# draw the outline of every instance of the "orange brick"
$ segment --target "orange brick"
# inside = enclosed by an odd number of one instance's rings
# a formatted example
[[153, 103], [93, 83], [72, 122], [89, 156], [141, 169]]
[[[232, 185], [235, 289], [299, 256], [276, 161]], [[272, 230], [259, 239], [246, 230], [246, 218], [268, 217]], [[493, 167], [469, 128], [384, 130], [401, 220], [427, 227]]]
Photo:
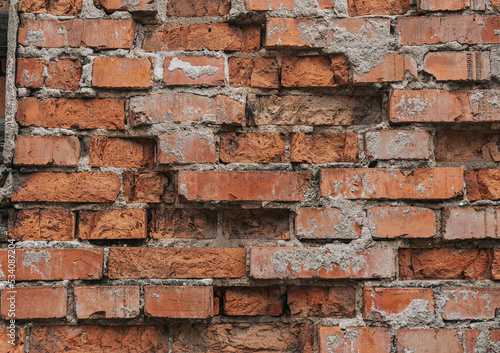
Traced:
[[335, 5], [335, 0], [318, 0], [318, 4], [320, 9], [333, 9]]
[[260, 57], [246, 58], [234, 57], [229, 59], [229, 81], [231, 86], [240, 87], [274, 88], [280, 88], [280, 70], [275, 58], [264, 58]]
[[108, 319], [123, 318], [130, 319], [138, 316], [140, 312], [140, 288], [137, 286], [90, 286], [86, 287], [74, 287], [75, 309], [78, 319]]
[[231, 7], [231, 0], [206, 0], [201, 3], [196, 0], [172, 0], [167, 3], [167, 15], [170, 16], [195, 17], [204, 16], [216, 16], [229, 14]]
[[368, 210], [368, 219], [372, 237], [376, 239], [393, 238], [433, 238], [436, 234], [436, 215], [433, 210], [419, 207], [373, 207]]
[[216, 148], [215, 138], [212, 132], [200, 132], [184, 131], [178, 132], [158, 134], [158, 143], [157, 164], [178, 164], [201, 163], [216, 163], [218, 159]]
[[410, 7], [410, 0], [360, 0], [349, 0], [348, 3], [350, 16], [380, 15], [396, 15], [403, 14], [409, 11]]
[[157, 2], [148, 0], [140, 0], [136, 2], [132, 2], [125, 0], [94, 0], [95, 5], [100, 8], [102, 8], [107, 12], [124, 11], [128, 11], [132, 13], [151, 14], [157, 14]]
[[328, 318], [355, 317], [356, 291], [353, 287], [321, 287], [299, 286], [297, 287], [289, 287], [287, 293], [287, 303], [290, 309], [291, 315], [298, 317], [317, 317]]
[[453, 80], [458, 81], [480, 81], [489, 79], [489, 73], [490, 69], [489, 65], [490, 59], [488, 53], [478, 52], [430, 52], [425, 56], [424, 63], [424, 70], [434, 76], [439, 81]]
[[11, 239], [15, 239], [21, 241], [29, 240], [38, 241], [70, 241], [75, 239], [75, 214], [69, 210], [43, 209], [24, 209], [22, 210], [11, 210], [8, 223], [8, 234]]
[[300, 239], [353, 239], [359, 237], [362, 225], [351, 219], [344, 219], [344, 218], [340, 209], [330, 208], [301, 207], [296, 210], [295, 226], [296, 236]]
[[443, 200], [463, 196], [463, 170], [459, 168], [447, 168], [417, 169], [410, 171], [366, 168], [354, 169], [336, 168], [338, 169], [322, 169], [320, 176], [320, 196], [342, 197], [348, 199], [430, 199]]
[[144, 311], [146, 316], [185, 319], [205, 319], [214, 316], [213, 305], [214, 300], [213, 293], [213, 287], [209, 286], [144, 286]]
[[48, 61], [36, 58], [28, 59], [17, 59], [17, 75], [16, 83], [18, 87], [36, 88], [40, 88], [44, 87], [53, 89], [72, 90], [78, 89], [81, 76], [81, 65], [79, 60], [68, 60]]
[[231, 163], [281, 163], [285, 161], [285, 154], [286, 144], [284, 135], [277, 133], [225, 133], [221, 134], [220, 145], [220, 158], [222, 162]]
[[332, 55], [330, 56], [313, 56], [291, 57], [284, 57], [282, 60], [282, 70], [281, 83], [283, 87], [335, 87], [347, 85], [348, 81], [348, 63], [345, 55]]
[[93, 64], [92, 86], [104, 88], [148, 88], [152, 87], [154, 59], [150, 58], [95, 58]]
[[222, 232], [224, 236], [230, 239], [273, 239], [284, 240], [289, 239], [289, 211], [286, 209], [226, 209], [222, 211]]
[[500, 0], [491, 0], [491, 5], [494, 11], [500, 11]]
[[175, 195], [174, 186], [171, 175], [167, 174], [153, 172], [149, 173], [129, 172], [124, 172], [122, 176], [123, 180], [123, 190], [125, 197], [127, 203], [158, 203], [162, 202], [167, 203], [173, 203], [175, 200]]
[[180, 85], [200, 85], [221, 86], [225, 86], [224, 62], [224, 58], [206, 57], [190, 57], [180, 56], [182, 57], [165, 58], [163, 66], [163, 80], [165, 84], [169, 86]]
[[176, 239], [192, 238], [195, 239], [214, 239], [217, 235], [217, 211], [208, 209], [183, 209], [161, 208], [151, 210], [151, 220], [149, 225], [150, 233], [150, 237], [157, 239], [163, 238]]
[[417, 9], [419, 13], [431, 12], [436, 11], [456, 11], [463, 10], [467, 8], [474, 10], [485, 11], [485, 0], [466, 0], [458, 2], [453, 0], [417, 0]]
[[142, 48], [146, 51], [170, 51], [181, 50], [186, 51], [207, 49], [212, 50], [237, 51], [246, 52], [254, 52], [260, 50], [260, 25], [233, 26], [226, 23], [213, 23], [211, 24], [173, 25], [166, 24], [162, 25], [148, 25], [144, 27], [144, 38]]
[[284, 310], [284, 298], [279, 287], [234, 287], [225, 289], [223, 298], [224, 308], [224, 315], [233, 316], [256, 316], [260, 315], [281, 316]]
[[139, 239], [147, 237], [147, 212], [143, 209], [130, 209], [126, 210], [87, 211], [80, 211], [79, 218], [79, 235], [80, 239]]
[[394, 277], [395, 270], [394, 261], [395, 254], [391, 247], [373, 247], [362, 253], [352, 251], [352, 254], [348, 254], [339, 262], [338, 254], [326, 247], [322, 248], [286, 248], [252, 248], [250, 252], [250, 276], [257, 279], [268, 279], [277, 278], [281, 279], [298, 278], [358, 278], [389, 278]]
[[473, 207], [452, 207], [443, 209], [442, 229], [443, 239], [447, 240], [464, 239], [500, 239], [499, 231], [500, 223], [498, 220], [498, 214], [500, 210], [497, 208]]
[[365, 134], [365, 152], [370, 160], [408, 159], [429, 159], [430, 155], [430, 137], [428, 132], [422, 131], [400, 130], [386, 130], [382, 131], [370, 131]]
[[78, 137], [66, 136], [39, 136], [17, 135], [14, 154], [14, 165], [31, 165], [48, 166], [52, 165], [63, 166], [75, 166], [78, 164], [80, 155], [80, 145]]
[[434, 329], [407, 329], [398, 331], [396, 338], [396, 351], [401, 353], [410, 351], [416, 353], [431, 353], [444, 352], [465, 353], [477, 351], [478, 343], [478, 339], [481, 331], [477, 330]]
[[493, 254], [492, 273], [492, 278], [496, 280], [500, 280], [500, 249], [493, 249]]
[[46, 66], [47, 62], [44, 60], [37, 58], [32, 58], [28, 59], [17, 59], [16, 74], [16, 85], [19, 87], [35, 88], [39, 88], [43, 87], [44, 81], [43, 72]]
[[150, 169], [154, 167], [154, 149], [156, 144], [154, 140], [150, 139], [135, 139], [109, 138], [105, 136], [91, 136], [90, 142], [89, 162], [91, 166], [98, 167], [115, 167], [138, 168], [143, 168]]
[[12, 202], [114, 202], [116, 199], [120, 190], [120, 181], [115, 173], [90, 173], [86, 172], [78, 173], [64, 173], [40, 172], [39, 173], [25, 174], [19, 176], [14, 187], [14, 192], [12, 198]]
[[40, 100], [36, 98], [30, 97], [19, 100], [18, 104], [17, 119], [20, 125], [25, 126], [35, 126], [51, 128], [80, 129], [101, 129], [120, 130], [124, 129], [124, 124], [125, 116], [123, 99], [74, 99], [58, 98], [44, 99]]
[[311, 187], [311, 176], [309, 172], [261, 171], [208, 171], [204, 172], [192, 171], [180, 171], [178, 175], [178, 192], [182, 201], [295, 201], [302, 201], [306, 199], [306, 195], [309, 191]]
[[447, 287], [443, 287], [441, 291], [445, 301], [443, 316], [444, 320], [491, 320], [495, 318], [495, 311], [500, 308], [500, 288], [491, 288], [457, 287], [453, 288]]
[[294, 9], [294, 0], [244, 0], [245, 8], [249, 11], [258, 11], [277, 10], [279, 9], [290, 10], [290, 11]]
[[467, 194], [468, 201], [485, 200], [496, 200], [500, 199], [500, 170], [496, 169], [482, 169], [478, 170], [467, 170], [464, 175], [466, 184]]
[[81, 13], [82, 7], [82, 0], [76, 0], [54, 1], [55, 0], [48, 1], [26, 0], [20, 0], [18, 7], [18, 11], [28, 13], [46, 13], [58, 16], [70, 16], [75, 15]]
[[417, 310], [421, 316], [424, 312], [430, 317], [434, 314], [434, 295], [432, 289], [408, 288], [379, 288], [365, 287], [363, 294], [363, 319], [387, 320], [392, 315], [398, 315], [409, 310]]
[[[0, 327], [0, 337], [3, 337], [0, 340], [0, 352], [5, 353], [25, 353], [25, 348], [24, 344], [25, 340], [25, 330], [17, 327], [13, 329], [10, 329], [6, 327]], [[8, 7], [8, 1], [7, 4]]]
[[500, 161], [499, 140], [499, 134], [497, 130], [468, 131], [466, 130], [440, 130], [436, 131], [434, 142], [435, 146], [435, 157], [437, 162], [459, 162], [463, 161], [467, 162], [484, 161]]
[[[15, 289], [3, 288], [1, 298], [1, 314], [3, 319], [40, 319], [63, 318], [67, 315], [67, 293], [65, 288], [61, 287], [16, 287]], [[13, 298], [12, 302], [9, 298]]]
[[392, 342], [388, 330], [380, 327], [349, 327], [345, 329], [338, 327], [334, 327], [318, 326], [319, 353], [327, 353], [335, 351], [340, 352], [368, 352], [387, 353], [391, 352]]
[[111, 279], [126, 278], [235, 278], [244, 277], [246, 273], [246, 248], [123, 248], [111, 247], [109, 256], [108, 275]]
[[344, 133], [314, 134], [294, 133], [291, 138], [290, 149], [290, 162], [315, 163], [357, 162], [358, 158], [358, 137], [356, 133]]
[[358, 74], [354, 71], [353, 81], [356, 83], [390, 82], [399, 82], [404, 81], [406, 72], [410, 72], [414, 77], [418, 77], [417, 66], [416, 61], [411, 58], [407, 58], [402, 55], [396, 54], [389, 54], [382, 60], [381, 64], [371, 69], [368, 73], [362, 74]]

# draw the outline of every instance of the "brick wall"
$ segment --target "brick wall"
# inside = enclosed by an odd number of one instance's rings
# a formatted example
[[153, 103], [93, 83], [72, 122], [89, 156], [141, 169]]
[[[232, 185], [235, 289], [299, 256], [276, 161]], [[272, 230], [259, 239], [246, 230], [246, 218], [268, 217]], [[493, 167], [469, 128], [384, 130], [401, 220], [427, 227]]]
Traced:
[[[7, 280], [13, 263], [17, 294], [15, 304], [16, 345], [9, 344], [10, 289], [6, 284], [1, 296], [0, 352], [310, 352], [487, 353], [500, 352], [500, 168], [499, 134], [500, 112], [500, 2], [496, 0], [439, 1], [435, 0], [177, 0], [160, 1], [90, 0], [20, 0], [16, 67], [6, 74], [16, 85], [17, 109], [7, 109], [8, 133], [15, 135], [15, 147], [4, 152], [9, 174], [2, 193], [8, 197], [2, 222], [1, 279]], [[9, 263], [7, 239], [15, 240], [16, 256]]]

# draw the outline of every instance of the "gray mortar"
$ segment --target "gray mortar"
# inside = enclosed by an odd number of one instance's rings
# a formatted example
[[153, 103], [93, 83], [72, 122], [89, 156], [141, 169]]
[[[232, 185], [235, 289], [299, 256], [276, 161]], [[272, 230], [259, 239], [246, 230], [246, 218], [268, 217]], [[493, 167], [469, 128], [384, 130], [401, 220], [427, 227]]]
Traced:
[[186, 75], [192, 79], [197, 79], [203, 75], [212, 76], [217, 73], [219, 69], [218, 67], [209, 65], [203, 66], [194, 66], [188, 62], [185, 62], [175, 57], [171, 61], [168, 68], [171, 72], [179, 69], [183, 71]]
[[83, 0], [82, 9], [82, 11], [80, 17], [89, 19], [102, 18], [106, 16], [106, 15], [105, 11], [97, 8], [94, 3], [94, 0]]

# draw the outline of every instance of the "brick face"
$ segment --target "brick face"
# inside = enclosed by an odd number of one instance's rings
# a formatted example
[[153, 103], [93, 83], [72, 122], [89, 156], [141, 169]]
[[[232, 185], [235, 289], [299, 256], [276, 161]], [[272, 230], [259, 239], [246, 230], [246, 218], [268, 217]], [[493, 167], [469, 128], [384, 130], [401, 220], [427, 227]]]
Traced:
[[[7, 319], [13, 318], [16, 319], [40, 319], [63, 318], [67, 315], [67, 293], [65, 288], [61, 287], [24, 287], [20, 288], [16, 288], [14, 292], [7, 289], [2, 289], [2, 301], [1, 305], [2, 309], [2, 318]], [[15, 309], [11, 312], [9, 311], [11, 294], [14, 293], [15, 301]], [[43, 300], [43, 305], [37, 304]], [[14, 312], [14, 316], [9, 315]]]
[[348, 78], [348, 64], [346, 58], [342, 55], [337, 55], [333, 56], [315, 56], [293, 57], [284, 57], [282, 60], [282, 74], [281, 83], [283, 87], [334, 87], [346, 85]]
[[253, 316], [262, 315], [279, 316], [283, 314], [284, 308], [284, 299], [279, 288], [279, 287], [267, 287], [237, 288], [229, 288], [224, 291], [223, 301], [224, 305], [224, 314], [230, 316]]
[[139, 315], [140, 311], [140, 295], [138, 286], [114, 286], [108, 287], [104, 286], [94, 287], [78, 287], [74, 288], [75, 307], [76, 314], [79, 319], [119, 318], [133, 318]]
[[22, 240], [43, 240], [50, 241], [54, 240], [61, 241], [72, 241], [75, 237], [75, 214], [69, 210], [49, 209], [27, 209], [13, 211], [10, 212], [8, 224], [8, 234], [11, 239]]
[[354, 317], [355, 313], [355, 300], [356, 292], [354, 288], [348, 287], [317, 287], [302, 286], [289, 288], [287, 294], [287, 303], [293, 316], [302, 317]]
[[145, 299], [145, 315], [153, 317], [182, 318], [208, 318], [213, 316], [213, 287], [179, 286], [146, 286], [144, 295]]

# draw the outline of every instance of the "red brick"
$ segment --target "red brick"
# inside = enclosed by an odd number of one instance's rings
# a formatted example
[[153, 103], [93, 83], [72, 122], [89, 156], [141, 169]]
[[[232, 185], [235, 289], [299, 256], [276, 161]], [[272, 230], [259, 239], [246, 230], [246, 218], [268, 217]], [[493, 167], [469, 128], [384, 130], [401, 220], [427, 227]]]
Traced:
[[115, 20], [93, 19], [85, 20], [79, 19], [75, 19], [67, 21], [61, 21], [46, 19], [40, 20], [22, 20], [19, 28], [18, 43], [25, 46], [29, 46], [34, 45], [40, 47], [46, 47], [50, 48], [67, 46], [72, 47], [87, 47], [103, 49], [110, 49], [131, 48], [134, 38], [135, 22], [131, 20]]
[[386, 130], [382, 131], [370, 131], [365, 133], [365, 152], [370, 160], [408, 159], [429, 159], [430, 155], [430, 137], [428, 132], [422, 131], [400, 130]]
[[391, 315], [399, 315], [406, 312], [417, 311], [419, 316], [425, 313], [431, 318], [434, 312], [434, 295], [432, 289], [410, 288], [369, 288], [365, 287], [363, 294], [363, 319], [388, 320]]
[[442, 287], [442, 294], [445, 300], [443, 315], [444, 320], [490, 320], [495, 319], [495, 310], [500, 309], [500, 288], [491, 288], [457, 287], [453, 288], [447, 287]]
[[282, 9], [286, 10], [290, 10], [290, 11], [294, 9], [294, 0], [244, 0], [245, 8], [249, 11], [258, 11], [277, 10]]
[[115, 167], [138, 168], [143, 168], [150, 169], [154, 167], [154, 149], [156, 144], [154, 140], [150, 139], [135, 139], [113, 138], [109, 138], [105, 136], [91, 136], [90, 141], [89, 163], [92, 167]]
[[290, 309], [291, 315], [299, 317], [309, 317], [336, 318], [355, 317], [356, 290], [351, 287], [321, 287], [299, 286], [288, 288], [287, 295], [287, 303]]
[[500, 43], [500, 37], [493, 32], [500, 26], [500, 16], [492, 15], [487, 15], [483, 16], [479, 15], [452, 15], [443, 17], [434, 16], [418, 17], [399, 17], [397, 23], [397, 29], [399, 37], [399, 45], [406, 45], [438, 44], [456, 41], [461, 44], [496, 44]]
[[470, 131], [464, 130], [437, 130], [435, 136], [434, 142], [435, 148], [435, 157], [437, 162], [453, 162], [500, 161], [499, 140], [499, 134], [497, 130]]
[[477, 330], [433, 329], [407, 329], [398, 332], [396, 338], [397, 342], [396, 349], [397, 353], [413, 352], [414, 353], [437, 353], [442, 352], [465, 353], [477, 351], [478, 345], [478, 339], [481, 331]]
[[284, 57], [282, 60], [282, 68], [281, 83], [283, 87], [335, 87], [347, 85], [349, 76], [348, 71], [348, 63], [345, 55], [321, 56]]
[[165, 58], [163, 66], [163, 81], [167, 86], [182, 85], [200, 85], [221, 86], [225, 86], [224, 62], [224, 58], [208, 57], [192, 57], [180, 56], [182, 57]]
[[425, 56], [424, 65], [424, 70], [434, 76], [439, 81], [455, 80], [458, 81], [480, 81], [489, 79], [489, 63], [490, 61], [488, 53], [478, 52], [430, 52]]
[[[15, 289], [3, 288], [1, 298], [1, 314], [3, 319], [40, 319], [63, 318], [67, 315], [67, 293], [65, 288], [61, 287], [16, 287]], [[13, 295], [15, 299], [14, 303], [9, 300]]]
[[353, 239], [359, 237], [361, 230], [361, 224], [352, 219], [344, 219], [345, 217], [340, 209], [332, 208], [301, 207], [296, 210], [295, 224], [296, 236], [300, 239]]
[[179, 132], [166, 133], [158, 135], [158, 141], [157, 164], [178, 164], [201, 163], [216, 163], [218, 159], [216, 148], [215, 138], [212, 132], [204, 132], [183, 131]]
[[214, 316], [214, 307], [213, 287], [205, 286], [144, 286], [144, 311], [146, 316], [157, 317], [175, 318], [180, 319], [205, 319]]
[[105, 326], [83, 325], [81, 326], [36, 326], [31, 328], [30, 353], [70, 352], [75, 353], [85, 353], [89, 352], [96, 353], [132, 352], [139, 353], [161, 352], [168, 351], [169, 339], [166, 326]]
[[151, 14], [157, 14], [157, 2], [149, 0], [140, 0], [136, 2], [131, 2], [127, 0], [94, 0], [95, 5], [100, 8], [103, 8], [107, 13], [118, 11], [128, 11], [132, 13]]
[[469, 201], [484, 200], [496, 200], [500, 199], [500, 170], [496, 169], [483, 169], [479, 170], [466, 170], [464, 176], [466, 184], [467, 196]]
[[493, 249], [493, 254], [492, 273], [492, 278], [496, 280], [500, 280], [500, 249]]
[[289, 211], [286, 209], [226, 209], [222, 211], [222, 232], [225, 237], [232, 239], [272, 239], [285, 240], [289, 239]]
[[234, 57], [229, 59], [228, 63], [229, 67], [229, 81], [231, 86], [240, 87], [271, 88], [280, 89], [280, 70], [275, 58], [266, 58], [260, 57], [246, 58]]
[[149, 173], [129, 172], [124, 172], [122, 176], [123, 180], [123, 190], [125, 197], [127, 203], [173, 203], [175, 200], [175, 194], [173, 180], [171, 175], [153, 172]]
[[11, 201], [16, 202], [114, 202], [116, 199], [120, 190], [120, 181], [115, 173], [91, 173], [87, 172], [77, 173], [64, 173], [40, 172], [39, 173], [25, 174], [18, 176]]
[[368, 219], [371, 232], [372, 238], [379, 239], [389, 238], [390, 239], [402, 237], [405, 238], [433, 238], [436, 234], [436, 215], [433, 210], [419, 207], [373, 207], [368, 210]]
[[490, 342], [492, 343], [496, 343], [496, 344], [500, 343], [500, 330], [494, 330], [490, 331]]
[[214, 239], [217, 235], [217, 211], [208, 209], [183, 209], [161, 208], [151, 210], [152, 217], [149, 225], [150, 233], [150, 237], [157, 239], [163, 238], [176, 239], [192, 238], [195, 239]]
[[20, 210], [11, 210], [8, 223], [8, 234], [10, 238], [20, 241], [70, 241], [75, 239], [75, 214], [69, 210], [43, 209], [24, 209]]
[[220, 158], [222, 162], [231, 163], [280, 163], [285, 162], [285, 151], [286, 147], [285, 136], [279, 133], [222, 133], [220, 141]]
[[93, 64], [92, 86], [104, 88], [148, 88], [152, 87], [154, 58], [95, 58]]
[[320, 188], [321, 196], [329, 196], [333, 197], [340, 196], [347, 199], [432, 199], [441, 200], [459, 197], [463, 195], [463, 170], [459, 168], [449, 168], [417, 169], [410, 171], [382, 169], [355, 168], [351, 169], [337, 168], [339, 169], [322, 169], [320, 177]]
[[493, 10], [497, 12], [500, 11], [500, 0], [491, 0], [491, 5]]
[[63, 166], [75, 166], [78, 164], [80, 155], [80, 145], [78, 137], [68, 136], [39, 136], [17, 135], [14, 154], [14, 165], [31, 165], [48, 166], [52, 165]]
[[231, 0], [206, 0], [201, 3], [196, 0], [172, 0], [167, 3], [167, 15], [170, 16], [195, 17], [204, 16], [214, 16], [225, 15], [229, 14], [231, 7]]
[[[6, 327], [0, 327], [0, 337], [3, 337], [0, 340], [0, 353], [25, 353], [25, 348], [24, 344], [25, 342], [25, 329], [16, 327], [12, 330]], [[8, 1], [7, 4], [8, 7]]]
[[318, 0], [318, 4], [320, 9], [333, 9], [335, 6], [335, 0]]
[[410, 9], [410, 0], [350, 0], [348, 1], [349, 11], [349, 15], [354, 17], [354, 16], [377, 15], [397, 15], [407, 13]]
[[89, 239], [93, 240], [102, 239], [139, 239], [147, 237], [147, 212], [143, 209], [129, 209], [127, 210], [84, 211], [80, 211], [79, 218], [79, 235], [80, 239]]
[[366, 352], [391, 353], [392, 344], [388, 329], [379, 327], [350, 327], [343, 329], [339, 327], [334, 327], [318, 326], [319, 353], [340, 352]]
[[500, 223], [498, 220], [498, 213], [500, 210], [497, 208], [471, 207], [452, 207], [443, 209], [442, 229], [443, 239], [447, 240], [464, 239], [500, 239], [499, 231]]
[[193, 171], [179, 171], [178, 178], [178, 192], [182, 201], [301, 201], [306, 200], [307, 194], [310, 190], [311, 186], [311, 176], [309, 172], [263, 171], [207, 171], [203, 172]]
[[[16, 281], [57, 280], [72, 280], [76, 279], [87, 280], [96, 280], [102, 278], [103, 266], [103, 248], [99, 249], [16, 249], [16, 263], [15, 276]], [[2, 279], [7, 279], [7, 250], [1, 250], [1, 268], [4, 269]]]
[[43, 72], [47, 64], [47, 61], [37, 58], [31, 58], [29, 59], [17, 59], [16, 74], [16, 85], [19, 87], [36, 88], [40, 88], [44, 86], [44, 81]]
[[51, 128], [80, 129], [101, 129], [120, 130], [124, 129], [124, 124], [125, 116], [123, 99], [71, 99], [61, 98], [43, 99], [41, 100], [31, 97], [19, 100], [18, 104], [17, 119], [20, 125], [25, 126], [35, 126]]
[[491, 277], [492, 255], [491, 249], [455, 249], [451, 248], [429, 249], [418, 249], [406, 248], [399, 250], [399, 271], [400, 279], [404, 280], [419, 279], [488, 279]]
[[78, 89], [81, 76], [81, 65], [79, 60], [69, 60], [47, 61], [36, 58], [18, 59], [17, 64], [16, 85], [19, 87], [36, 88], [40, 88], [44, 87], [52, 89], [74, 90]]
[[317, 133], [313, 134], [295, 133], [291, 135], [290, 152], [290, 162], [316, 163], [356, 162], [358, 159], [358, 137], [356, 133], [335, 133], [321, 134]]
[[47, 1], [27, 0], [20, 0], [18, 7], [18, 11], [28, 13], [47, 13], [52, 15], [61, 16], [70, 16], [80, 14], [82, 9], [82, 0], [71, 0], [57, 1], [51, 0]]
[[485, 11], [485, 0], [466, 0], [458, 2], [453, 0], [417, 0], [417, 9], [419, 13], [422, 13], [436, 11], [456, 11], [463, 10], [467, 8], [474, 10]]
[[169, 122], [179, 123], [180, 122], [203, 122], [221, 124], [242, 125], [245, 117], [245, 104], [225, 96], [219, 96], [212, 98], [185, 93], [169, 93], [137, 97], [133, 97], [130, 101], [130, 118], [132, 127]]
[[246, 250], [242, 248], [120, 248], [112, 247], [110, 250], [108, 270], [108, 276], [113, 279], [122, 278], [233, 278], [243, 277], [246, 273]]
[[232, 288], [227, 288], [224, 292], [223, 300], [224, 306], [224, 315], [233, 316], [256, 316], [260, 315], [281, 316], [284, 310], [284, 300], [279, 287], [234, 287]]
[[414, 77], [418, 77], [417, 64], [415, 60], [411, 58], [407, 58], [402, 55], [396, 54], [388, 54], [379, 65], [373, 68], [367, 73], [361, 74], [361, 75], [354, 72], [353, 81], [356, 83], [390, 82], [399, 82], [404, 81], [406, 72], [410, 72]]
[[211, 50], [253, 52], [260, 50], [260, 25], [235, 26], [224, 23], [214, 23], [210, 24], [174, 25], [165, 24], [163, 25], [149, 25], [144, 27], [144, 38], [142, 48], [146, 51], [170, 51], [181, 50], [185, 51], [200, 50], [204, 48]]
[[320, 248], [252, 248], [250, 254], [250, 275], [257, 279], [266, 279], [277, 278], [281, 279], [298, 278], [371, 278], [389, 278], [394, 277], [395, 271], [394, 259], [395, 255], [393, 249], [389, 247], [373, 247], [361, 253], [341, 247], [339, 255], [337, 248], [328, 246]]
[[89, 286], [87, 287], [78, 287], [74, 288], [75, 307], [76, 314], [78, 319], [98, 319], [102, 318], [106, 319], [125, 318], [127, 319], [137, 317], [140, 311], [140, 288], [137, 286]]

